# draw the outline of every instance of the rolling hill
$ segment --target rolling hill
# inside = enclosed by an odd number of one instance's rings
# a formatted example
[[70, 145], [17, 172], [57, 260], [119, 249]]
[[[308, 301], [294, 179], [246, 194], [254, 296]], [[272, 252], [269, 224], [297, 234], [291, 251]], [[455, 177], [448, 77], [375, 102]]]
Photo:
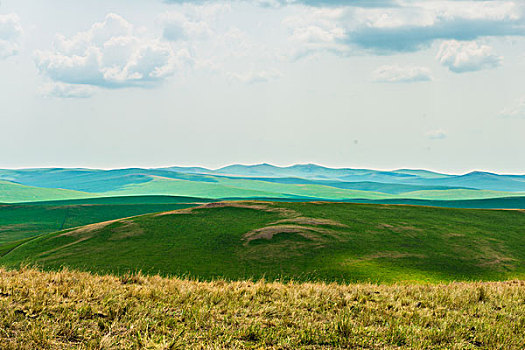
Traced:
[[60, 230], [98, 222], [149, 213], [159, 212], [190, 207], [208, 201], [200, 198], [144, 196], [140, 197], [126, 197], [94, 198], [73, 200], [9, 204], [5, 204], [0, 207], [0, 245], [9, 242], [22, 240], [39, 235]]
[[224, 278], [237, 280], [255, 278], [338, 281], [352, 282], [359, 281], [391, 282], [400, 281], [502, 280], [525, 277], [525, 212], [518, 210], [476, 210], [364, 204], [307, 202], [274, 202], [238, 201], [206, 204], [199, 207], [109, 221], [42, 235], [21, 244], [0, 258], [1, 265], [15, 267], [28, 262], [47, 268], [56, 269], [65, 266], [99, 273], [137, 271], [167, 275], [188, 275], [205, 279]]
[[525, 192], [525, 177], [517, 175], [501, 175], [477, 172], [463, 175], [450, 175], [421, 170], [411, 170], [381, 171], [362, 169], [333, 169], [310, 164], [281, 167], [265, 164], [251, 166], [235, 165], [215, 170], [192, 167], [175, 167], [159, 169], [143, 169], [137, 168], [106, 170], [53, 168], [49, 169], [0, 170], [0, 202], [18, 202], [116, 196], [158, 195], [181, 196], [191, 196], [216, 199], [237, 198], [279, 198], [313, 200], [394, 200], [407, 199], [430, 200], [459, 200], [524, 196]]
[[56, 188], [43, 188], [31, 186], [27, 186], [7, 181], [0, 181], [0, 203], [28, 202], [39, 201], [45, 201], [65, 199], [77, 199], [94, 197], [96, 196], [90, 193], [64, 189]]

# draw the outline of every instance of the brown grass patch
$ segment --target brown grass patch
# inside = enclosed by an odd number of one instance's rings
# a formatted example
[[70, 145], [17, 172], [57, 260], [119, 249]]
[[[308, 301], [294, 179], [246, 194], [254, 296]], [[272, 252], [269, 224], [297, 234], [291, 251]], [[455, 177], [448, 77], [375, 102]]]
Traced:
[[434, 285], [399, 285], [302, 283], [254, 282], [249, 281], [229, 282], [221, 280], [206, 282], [138, 275], [102, 276], [66, 270], [46, 273], [31, 269], [0, 270], [0, 323], [0, 349], [340, 349], [505, 349], [525, 349], [525, 281], [474, 283], [457, 283]]
[[111, 220], [92, 224], [86, 225], [61, 234], [61, 236], [78, 236], [93, 232], [97, 230], [99, 230], [111, 224], [125, 219], [114, 219], [116, 220]]
[[448, 233], [444, 235], [444, 237], [449, 238], [465, 237], [465, 235], [464, 234], [456, 233]]
[[298, 217], [284, 219], [271, 223], [271, 225], [276, 224], [291, 223], [301, 225], [308, 225], [319, 226], [317, 225], [325, 226], [329, 226], [348, 227], [348, 226], [339, 222], [329, 219], [315, 218], [298, 216]]
[[319, 239], [318, 236], [313, 233], [328, 233], [332, 231], [318, 228], [307, 227], [296, 225], [276, 225], [274, 226], [269, 226], [257, 229], [247, 233], [242, 237], [248, 242], [253, 240], [262, 239], [271, 240], [275, 235], [283, 233], [296, 233], [308, 239], [313, 240]]
[[422, 258], [426, 258], [426, 255], [422, 254], [408, 253], [403, 253], [396, 251], [386, 251], [382, 252], [378, 252], [374, 254], [366, 256], [361, 259], [366, 260], [368, 260], [384, 258], [393, 259], [398, 259], [410, 257]]
[[413, 231], [422, 232], [423, 230], [419, 228], [413, 226], [407, 225], [400, 225], [398, 224], [396, 225], [384, 223], [381, 223], [376, 227], [384, 229], [388, 229], [398, 233], [409, 231]]
[[227, 207], [238, 208], [242, 208], [265, 211], [268, 212], [277, 213], [282, 216], [290, 216], [294, 217], [300, 215], [295, 211], [290, 209], [278, 207], [272, 207], [273, 202], [264, 202], [264, 204], [260, 202], [252, 201], [226, 201], [222, 202], [218, 202], [208, 203], [194, 207], [190, 208], [182, 209], [160, 213], [154, 216], [159, 216], [179, 214], [188, 214], [192, 213], [196, 210], [200, 210], [214, 208], [223, 208]]
[[25, 224], [19, 223], [21, 224], [14, 224], [4, 225], [0, 226], [0, 232], [6, 231], [19, 230], [27, 229], [29, 228], [38, 226], [39, 225], [29, 224]]
[[143, 234], [144, 230], [134, 221], [126, 220], [127, 221], [122, 221], [122, 225], [111, 229], [112, 234], [109, 240], [121, 240], [126, 238], [138, 236]]

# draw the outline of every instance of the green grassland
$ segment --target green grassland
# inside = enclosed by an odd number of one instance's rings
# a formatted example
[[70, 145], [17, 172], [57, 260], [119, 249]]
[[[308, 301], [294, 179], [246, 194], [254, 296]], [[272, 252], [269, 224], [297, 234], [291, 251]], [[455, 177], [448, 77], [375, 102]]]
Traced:
[[96, 195], [89, 193], [77, 191], [52, 188], [43, 188], [23, 185], [6, 181], [0, 181], [0, 203], [30, 202], [35, 201], [45, 201], [67, 199], [77, 199], [95, 197]]
[[28, 262], [49, 269], [57, 269], [64, 266], [101, 273], [123, 273], [140, 270], [147, 274], [188, 275], [204, 279], [223, 278], [235, 280], [267, 278], [272, 279], [316, 280], [349, 282], [366, 281], [378, 282], [419, 281], [434, 282], [458, 280], [503, 280], [525, 277], [525, 212], [518, 210], [475, 210], [391, 205], [307, 202], [272, 202], [243, 201], [206, 204], [202, 206], [163, 214], [150, 214], [46, 234], [21, 244], [0, 258], [1, 265], [16, 267]]
[[422, 285], [395, 285], [306, 283], [230, 282], [219, 280], [209, 282], [141, 275], [101, 276], [71, 271], [43, 272], [31, 269], [0, 271], [0, 349], [268, 349], [499, 349], [517, 350], [525, 348], [525, 283], [521, 281]]
[[200, 198], [151, 196], [129, 197], [96, 198], [73, 200], [0, 205], [0, 255], [7, 248], [1, 244], [21, 240], [43, 234], [93, 223], [144, 214], [184, 208], [208, 201]]

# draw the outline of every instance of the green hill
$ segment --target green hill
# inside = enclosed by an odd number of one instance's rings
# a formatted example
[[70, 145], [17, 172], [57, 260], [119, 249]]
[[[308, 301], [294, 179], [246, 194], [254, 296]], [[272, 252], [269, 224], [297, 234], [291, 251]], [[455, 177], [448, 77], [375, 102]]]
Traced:
[[42, 188], [23, 185], [7, 181], [0, 181], [0, 203], [30, 202], [35, 201], [48, 201], [52, 200], [75, 199], [94, 197], [94, 195], [89, 193], [71, 190], [52, 188]]
[[388, 205], [337, 203], [287, 203], [247, 201], [243, 202], [211, 203], [195, 208], [159, 214], [149, 214], [131, 218], [105, 222], [44, 235], [22, 244], [1, 258], [0, 263], [12, 267], [28, 262], [55, 269], [64, 265], [96, 272], [123, 272], [141, 270], [147, 273], [160, 273], [164, 275], [190, 275], [206, 279], [221, 277], [229, 279], [257, 278], [340, 281], [414, 281], [495, 280], [525, 277], [525, 212], [517, 210], [477, 210]]
[[[195, 203], [202, 203], [207, 201], [199, 198], [177, 197], [164, 197], [147, 196], [143, 197], [129, 197], [95, 198], [72, 200], [28, 203], [22, 204], [5, 204], [0, 207], [0, 244], [21, 240], [43, 234], [102, 221], [111, 220], [144, 214], [184, 208], [197, 205]], [[0, 247], [0, 254], [5, 250]]]

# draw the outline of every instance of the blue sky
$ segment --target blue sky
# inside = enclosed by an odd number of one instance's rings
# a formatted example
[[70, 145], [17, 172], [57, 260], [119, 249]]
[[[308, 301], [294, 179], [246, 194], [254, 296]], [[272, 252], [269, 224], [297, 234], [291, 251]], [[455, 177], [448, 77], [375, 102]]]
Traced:
[[74, 2], [65, 0], [35, 1], [3, 0], [0, 6], [0, 131], [1, 167], [73, 166], [109, 168], [134, 166], [197, 165], [216, 167], [228, 164], [269, 162], [280, 165], [309, 162], [338, 167], [367, 167], [379, 169], [422, 168], [459, 173], [477, 169], [507, 173], [525, 173], [525, 6], [522, 1], [362, 1], [312, 0], [162, 1], [119, 0]]

